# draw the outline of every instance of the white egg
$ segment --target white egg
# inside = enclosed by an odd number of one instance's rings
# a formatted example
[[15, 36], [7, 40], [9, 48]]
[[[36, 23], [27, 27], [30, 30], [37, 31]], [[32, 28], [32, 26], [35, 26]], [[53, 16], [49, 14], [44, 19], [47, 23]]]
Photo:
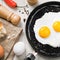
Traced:
[[23, 54], [25, 51], [25, 44], [22, 42], [18, 42], [14, 45], [13, 49], [14, 53], [18, 56]]
[[[36, 20], [33, 30], [34, 30], [35, 36], [38, 41], [43, 44], [47, 44], [54, 47], [60, 47], [60, 32], [58, 32], [54, 31], [53, 27], [52, 26], [55, 21], [60, 21], [60, 12], [48, 12], [50, 13], [45, 13], [44, 16]], [[38, 33], [38, 31], [42, 26], [46, 26], [50, 29], [50, 33], [51, 32], [49, 37], [47, 38], [41, 38]]]

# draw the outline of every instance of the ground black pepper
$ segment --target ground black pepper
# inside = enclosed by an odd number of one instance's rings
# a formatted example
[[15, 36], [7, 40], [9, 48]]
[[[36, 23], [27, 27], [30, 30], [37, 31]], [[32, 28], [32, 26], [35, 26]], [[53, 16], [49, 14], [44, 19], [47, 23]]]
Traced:
[[25, 22], [26, 21], [25, 17], [23, 21]]

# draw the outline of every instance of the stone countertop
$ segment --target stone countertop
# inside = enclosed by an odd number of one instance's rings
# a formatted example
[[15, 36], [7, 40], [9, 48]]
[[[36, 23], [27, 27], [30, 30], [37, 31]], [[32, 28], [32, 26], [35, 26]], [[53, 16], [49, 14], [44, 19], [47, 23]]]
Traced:
[[[13, 1], [17, 2], [18, 6], [23, 6], [28, 5], [28, 6], [24, 8], [29, 11], [29, 14], [27, 16], [26, 11], [25, 13], [23, 8], [17, 8], [13, 9], [6, 5], [3, 0], [0, 0], [0, 3], [5, 6], [11, 11], [12, 11], [17, 14], [21, 16], [21, 21], [19, 25], [18, 26], [23, 28], [23, 31], [20, 37], [20, 40], [18, 41], [21, 41], [25, 43], [26, 45], [26, 54], [31, 53], [34, 51], [30, 45], [26, 37], [25, 31], [25, 27], [27, 19], [30, 13], [36, 6], [45, 2], [52, 1], [60, 1], [60, 0], [37, 0], [39, 1], [37, 5], [33, 6], [29, 6], [27, 2], [27, 0], [15, 0]], [[44, 57], [40, 55], [37, 55], [37, 56], [36, 60], [60, 60], [60, 57], [56, 58], [52, 58]], [[26, 19], [25, 23], [24, 20], [24, 19]]]

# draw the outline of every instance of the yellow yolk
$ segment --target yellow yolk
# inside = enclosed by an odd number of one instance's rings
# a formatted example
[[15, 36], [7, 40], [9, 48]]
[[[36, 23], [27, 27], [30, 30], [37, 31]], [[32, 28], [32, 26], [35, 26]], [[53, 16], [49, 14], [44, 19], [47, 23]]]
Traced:
[[43, 38], [47, 38], [50, 34], [50, 31], [48, 27], [46, 26], [44, 26], [40, 28], [38, 32], [39, 36]]
[[53, 23], [53, 27], [56, 32], [60, 32], [60, 21], [57, 21]]

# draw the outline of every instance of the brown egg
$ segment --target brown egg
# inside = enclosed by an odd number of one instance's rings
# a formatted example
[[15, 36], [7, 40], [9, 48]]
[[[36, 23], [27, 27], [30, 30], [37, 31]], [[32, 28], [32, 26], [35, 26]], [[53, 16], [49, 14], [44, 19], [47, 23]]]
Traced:
[[4, 55], [4, 49], [0, 44], [0, 57], [1, 59]]
[[2, 29], [3, 25], [2, 21], [1, 23], [0, 21], [0, 31]]
[[28, 4], [32, 6], [38, 3], [38, 0], [27, 0], [27, 2], [30, 3]]

